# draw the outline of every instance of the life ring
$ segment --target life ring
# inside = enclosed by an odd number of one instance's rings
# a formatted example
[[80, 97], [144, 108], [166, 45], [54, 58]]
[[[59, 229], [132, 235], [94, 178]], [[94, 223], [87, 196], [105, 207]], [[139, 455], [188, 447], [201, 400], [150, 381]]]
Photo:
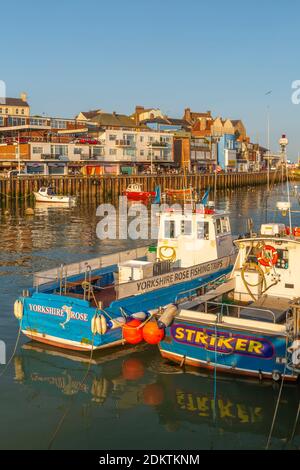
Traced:
[[[263, 266], [268, 267], [272, 266], [276, 264], [278, 259], [278, 254], [276, 248], [270, 245], [265, 245], [261, 252], [258, 254], [257, 259], [259, 263]], [[269, 252], [271, 253], [271, 257], [264, 255], [265, 252]]]
[[293, 230], [293, 235], [296, 237], [300, 237], [300, 227], [294, 227]]
[[[175, 261], [176, 259], [176, 252], [175, 248], [171, 246], [164, 245], [160, 247], [158, 251], [158, 256], [160, 260], [164, 260]], [[164, 250], [171, 250], [171, 254], [169, 256], [163, 253]]]
[[14, 313], [15, 317], [19, 320], [21, 320], [23, 316], [23, 304], [20, 300], [16, 300], [14, 304]]

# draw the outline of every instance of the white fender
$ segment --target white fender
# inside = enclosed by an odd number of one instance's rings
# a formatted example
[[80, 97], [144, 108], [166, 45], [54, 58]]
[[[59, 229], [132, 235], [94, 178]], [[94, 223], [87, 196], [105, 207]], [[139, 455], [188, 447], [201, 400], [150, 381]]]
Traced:
[[158, 320], [159, 329], [160, 328], [164, 328], [169, 326], [172, 322], [174, 318], [178, 311], [178, 309], [175, 304], [170, 304], [165, 307], [164, 311]]
[[138, 312], [133, 314], [129, 317], [143, 321], [147, 318], [147, 314], [144, 312]]
[[15, 317], [19, 320], [21, 320], [23, 316], [23, 304], [20, 300], [16, 300], [14, 304], [14, 313]]
[[94, 315], [91, 321], [91, 328], [93, 335], [97, 334], [101, 335], [106, 333], [107, 329], [107, 325], [105, 317], [102, 315]]
[[294, 366], [299, 367], [300, 365], [300, 348], [299, 348], [295, 350], [294, 351], [292, 355], [292, 362]]

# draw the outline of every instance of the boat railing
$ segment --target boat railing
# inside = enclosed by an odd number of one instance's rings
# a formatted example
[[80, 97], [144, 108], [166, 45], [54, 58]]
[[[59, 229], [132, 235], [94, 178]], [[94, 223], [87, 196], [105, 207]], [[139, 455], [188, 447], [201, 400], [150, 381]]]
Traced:
[[92, 271], [93, 271], [108, 267], [113, 266], [131, 259], [140, 259], [146, 257], [148, 253], [149, 246], [148, 245], [129, 250], [126, 250], [116, 253], [105, 255], [98, 257], [75, 263], [67, 264], [64, 265], [64, 276], [61, 272], [61, 267], [34, 273], [33, 281], [33, 285], [38, 291], [40, 286], [59, 282], [62, 277], [67, 277], [69, 278], [74, 276], [84, 275], [88, 265]]
[[223, 314], [223, 310], [226, 309], [227, 313], [228, 316], [229, 312], [228, 310], [233, 308], [237, 310], [237, 317], [240, 318], [240, 313], [242, 309], [244, 309], [262, 312], [269, 314], [272, 318], [273, 323], [276, 323], [276, 318], [274, 312], [268, 309], [260, 308], [258, 307], [244, 306], [232, 304], [222, 302], [210, 301], [205, 301], [203, 302], [204, 306], [204, 312], [208, 314], [208, 306], [212, 306], [216, 307], [216, 309], [220, 307], [221, 308], [221, 312], [219, 313]]
[[197, 286], [193, 288], [179, 292], [175, 298], [175, 303], [178, 303], [182, 298], [182, 301], [186, 301], [188, 299], [194, 298], [195, 296], [204, 295], [207, 291], [208, 289], [211, 290], [215, 289], [217, 287], [225, 281], [227, 277], [227, 274], [222, 274], [222, 275], [212, 281], [208, 281], [208, 282], [200, 286]]

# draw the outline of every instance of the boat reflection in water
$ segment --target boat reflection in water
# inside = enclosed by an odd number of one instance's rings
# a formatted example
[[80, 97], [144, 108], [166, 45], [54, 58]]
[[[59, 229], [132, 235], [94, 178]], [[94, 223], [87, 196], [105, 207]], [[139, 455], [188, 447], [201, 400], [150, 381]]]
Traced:
[[[24, 345], [19, 355], [15, 357], [15, 380], [34, 396], [41, 396], [49, 402], [60, 395], [70, 397], [77, 395], [72, 406], [77, 409], [80, 405], [97, 425], [108, 411], [111, 417], [111, 429], [106, 431], [113, 433], [116, 425], [114, 418], [127, 417], [131, 409], [140, 410], [144, 426], [153, 429], [152, 448], [160, 448], [163, 441], [158, 441], [163, 436], [176, 436], [174, 448], [190, 448], [228, 448], [228, 436], [231, 436], [230, 447], [233, 441], [236, 448], [251, 448], [265, 447], [270, 431], [280, 388], [278, 384], [218, 375], [215, 380], [213, 374], [184, 371], [176, 366], [162, 362], [156, 350], [149, 350], [146, 345], [129, 346], [113, 352], [94, 356], [89, 367], [89, 356], [81, 353], [67, 352], [32, 342]], [[300, 396], [299, 388], [293, 384], [284, 384], [272, 433], [271, 448], [296, 448], [300, 446], [299, 432], [297, 428], [296, 417]], [[129, 430], [136, 446], [148, 447], [134, 426]]]

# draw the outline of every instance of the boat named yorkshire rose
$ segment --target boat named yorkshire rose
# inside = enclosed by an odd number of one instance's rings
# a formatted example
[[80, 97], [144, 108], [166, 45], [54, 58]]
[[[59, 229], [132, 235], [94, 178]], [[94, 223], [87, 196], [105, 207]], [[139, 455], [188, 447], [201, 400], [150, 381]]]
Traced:
[[15, 303], [14, 310], [15, 316], [19, 319], [21, 331], [30, 338], [44, 343], [75, 350], [87, 350], [104, 348], [130, 341], [124, 335], [125, 328], [129, 321], [135, 321], [142, 328], [144, 322], [157, 312], [158, 306], [168, 304], [184, 297], [187, 291], [194, 290], [231, 272], [236, 255], [230, 228], [229, 216], [226, 212], [203, 208], [184, 213], [180, 210], [166, 210], [159, 214], [159, 233], [157, 247], [146, 246], [79, 262], [35, 274], [33, 287], [25, 291]]
[[260, 233], [235, 241], [239, 250], [233, 271], [225, 281], [214, 289], [204, 288], [202, 294], [181, 303], [172, 324], [166, 330], [166, 335], [159, 345], [162, 356], [174, 362], [234, 374], [240, 374], [262, 378], [272, 378], [277, 381], [282, 377], [289, 380], [296, 380], [300, 372], [300, 279], [298, 270], [300, 262], [300, 240], [297, 230], [287, 229], [284, 224], [269, 223], [261, 226]]

